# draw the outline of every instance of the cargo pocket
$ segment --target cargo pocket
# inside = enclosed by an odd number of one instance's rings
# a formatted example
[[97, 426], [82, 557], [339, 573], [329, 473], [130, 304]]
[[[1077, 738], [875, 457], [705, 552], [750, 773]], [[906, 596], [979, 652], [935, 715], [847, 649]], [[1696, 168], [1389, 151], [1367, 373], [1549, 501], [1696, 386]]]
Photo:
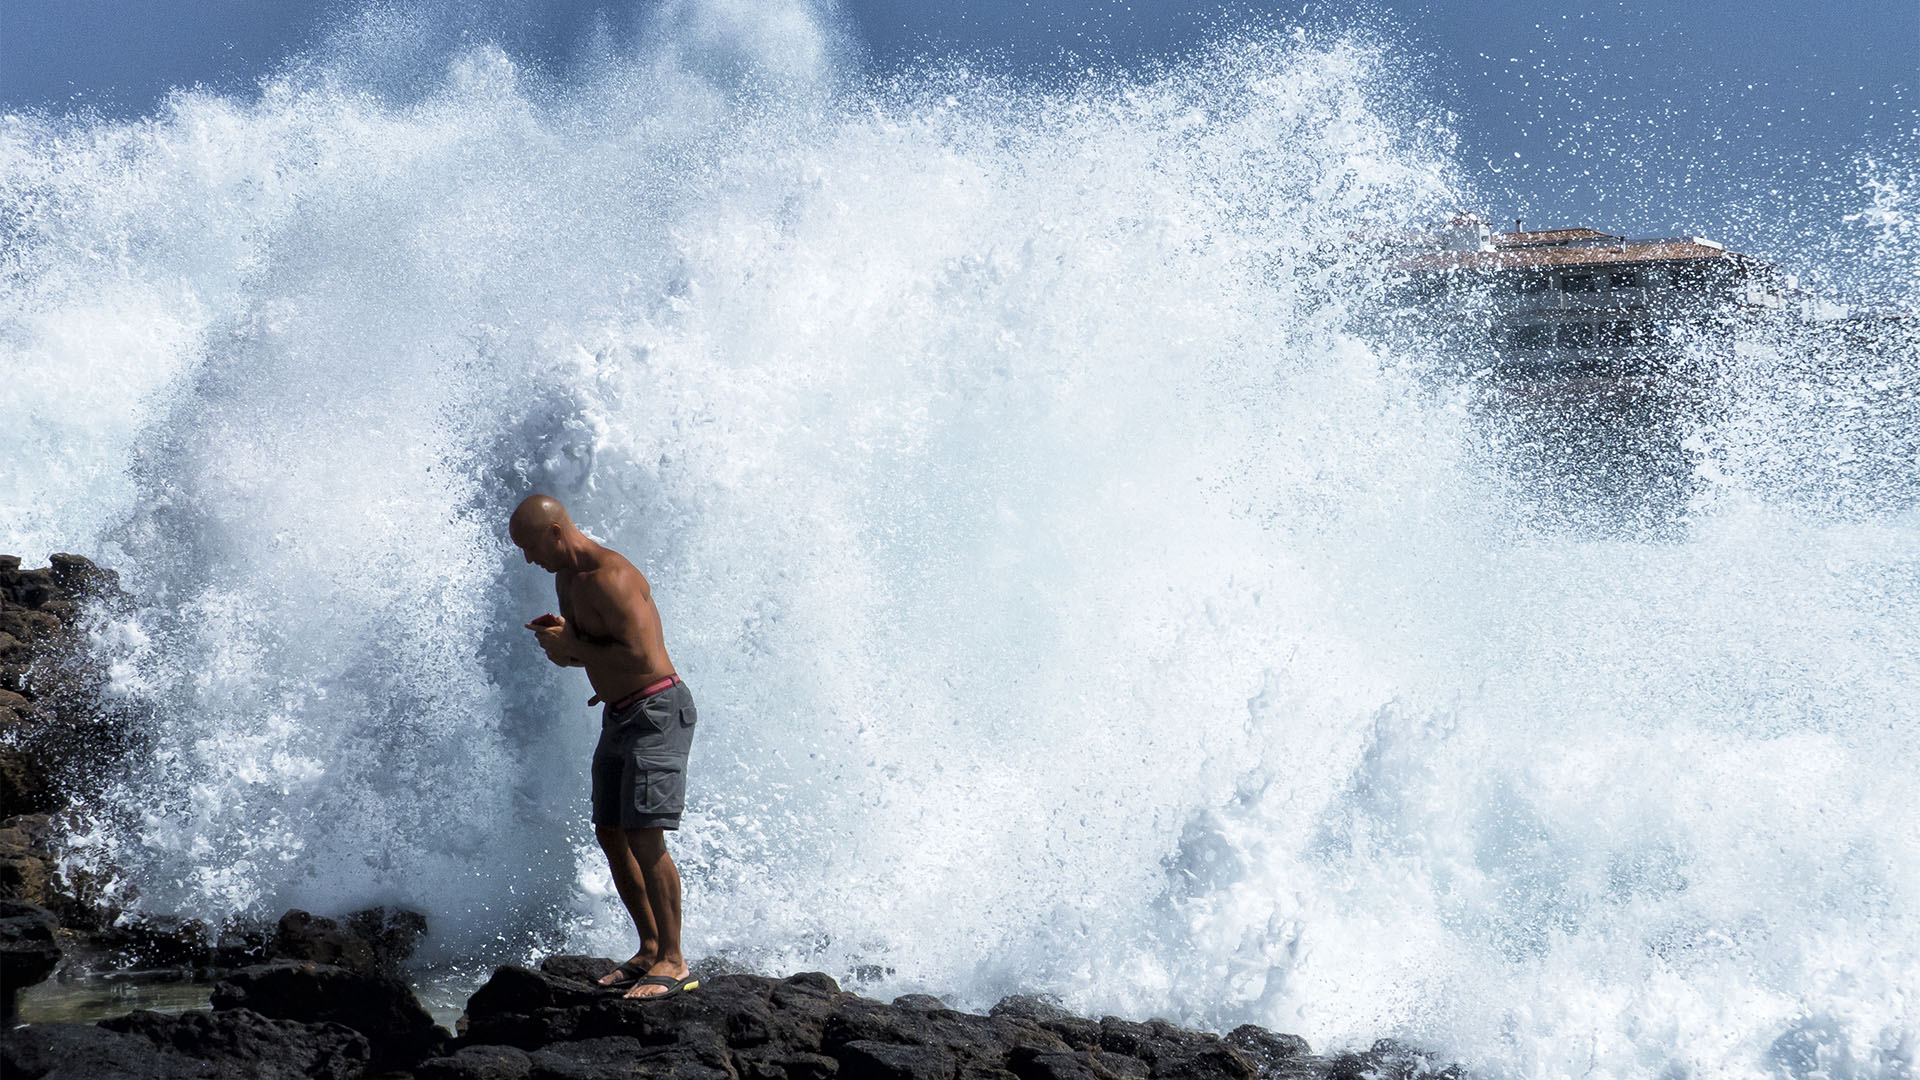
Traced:
[[681, 707], [679, 711], [680, 723], [682, 727], [693, 727], [697, 721], [697, 711], [696, 706], [690, 703]]
[[684, 803], [684, 772], [677, 769], [648, 768], [639, 775], [634, 786], [634, 810], [644, 815], [678, 814], [682, 812]]

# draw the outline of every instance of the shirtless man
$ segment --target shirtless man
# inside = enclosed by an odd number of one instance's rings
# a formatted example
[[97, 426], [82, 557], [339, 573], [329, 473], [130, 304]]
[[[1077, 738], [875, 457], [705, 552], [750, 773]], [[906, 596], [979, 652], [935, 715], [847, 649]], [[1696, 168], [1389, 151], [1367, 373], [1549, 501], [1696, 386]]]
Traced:
[[626, 558], [583, 535], [557, 500], [537, 493], [522, 501], [509, 520], [509, 534], [529, 562], [555, 574], [560, 617], [544, 616], [527, 624], [551, 662], [564, 667], [584, 667], [595, 692], [588, 705], [604, 701], [601, 734], [592, 762], [592, 820], [619, 894], [639, 934], [640, 947], [631, 959], [601, 979], [599, 985], [624, 990], [627, 998], [660, 997], [696, 988], [681, 949], [681, 882], [665, 844], [664, 831], [677, 829], [683, 811], [685, 766], [697, 716], [692, 697], [675, 672], [664, 645], [661, 621], [645, 577]]

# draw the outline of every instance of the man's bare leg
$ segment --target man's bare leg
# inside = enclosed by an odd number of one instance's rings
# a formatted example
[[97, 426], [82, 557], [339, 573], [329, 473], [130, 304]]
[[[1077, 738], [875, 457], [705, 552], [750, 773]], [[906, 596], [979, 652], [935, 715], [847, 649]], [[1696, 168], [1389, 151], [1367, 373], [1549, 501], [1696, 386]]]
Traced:
[[[595, 826], [596, 838], [607, 858], [617, 891], [634, 924], [640, 940], [639, 949], [629, 962], [644, 974], [649, 972], [660, 955], [658, 931], [649, 904], [647, 889], [625, 831], [616, 826]], [[599, 979], [599, 985], [610, 986], [627, 982], [619, 972], [611, 972]]]
[[[626, 839], [646, 889], [648, 905], [655, 923], [657, 948], [654, 961], [647, 974], [686, 978], [688, 971], [681, 948], [681, 883], [677, 868], [666, 849], [663, 829], [627, 830]], [[635, 998], [658, 996], [667, 992], [670, 988], [657, 985], [638, 985], [629, 990], [625, 996]]]

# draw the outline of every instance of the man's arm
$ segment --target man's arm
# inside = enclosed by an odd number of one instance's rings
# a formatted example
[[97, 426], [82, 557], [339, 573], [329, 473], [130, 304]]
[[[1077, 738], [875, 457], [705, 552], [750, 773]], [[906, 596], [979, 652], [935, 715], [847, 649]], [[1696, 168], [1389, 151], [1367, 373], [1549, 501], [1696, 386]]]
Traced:
[[596, 574], [576, 582], [572, 598], [577, 613], [583, 607], [593, 612], [595, 622], [608, 630], [604, 641], [589, 641], [578, 636], [572, 619], [564, 625], [553, 652], [588, 666], [645, 670], [647, 662], [639, 647], [643, 628], [639, 605], [645, 602], [637, 580], [624, 580], [629, 574], [608, 582]]
[[[585, 667], [584, 662], [563, 654], [556, 650], [560, 640], [559, 628], [566, 622], [563, 618], [550, 615], [545, 615], [524, 625], [536, 633], [536, 641], [552, 664], [564, 667]], [[561, 606], [563, 611], [569, 610], [563, 596]]]
[[563, 667], [586, 667], [586, 662], [563, 652], [566, 639], [559, 628], [547, 628], [528, 627], [536, 631], [536, 640], [552, 664]]

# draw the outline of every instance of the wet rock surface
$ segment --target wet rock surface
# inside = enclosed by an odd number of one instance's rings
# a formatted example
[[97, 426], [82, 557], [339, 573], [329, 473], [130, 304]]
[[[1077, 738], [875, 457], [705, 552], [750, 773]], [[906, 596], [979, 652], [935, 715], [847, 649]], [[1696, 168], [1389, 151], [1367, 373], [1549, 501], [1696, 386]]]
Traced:
[[741, 973], [706, 977], [698, 990], [653, 1001], [628, 1001], [593, 986], [593, 980], [613, 968], [613, 960], [556, 956], [535, 969], [506, 966], [471, 997], [454, 1053], [421, 1063], [416, 1075], [452, 1078], [510, 1077], [721, 1076], [770, 1080], [829, 1077], [845, 1080], [1116, 1080], [1120, 1078], [1221, 1078], [1377, 1076], [1387, 1078], [1450, 1074], [1423, 1055], [1386, 1041], [1364, 1054], [1316, 1057], [1300, 1037], [1245, 1026], [1224, 1037], [1156, 1021], [1075, 1017], [1055, 1004], [1029, 997], [1008, 997], [985, 1016], [953, 1010], [929, 995], [908, 995], [889, 1005], [841, 990], [826, 974], [806, 973], [780, 980]]
[[428, 926], [423, 915], [402, 909], [381, 907], [356, 912], [338, 921], [295, 909], [283, 914], [268, 945], [272, 957], [331, 965], [365, 973], [398, 974]]
[[55, 938], [57, 925], [51, 913], [35, 905], [15, 900], [0, 900], [0, 1022], [9, 1021], [15, 1016], [18, 991], [44, 980], [54, 969], [62, 954]]
[[[291, 910], [275, 925], [215, 925], [186, 916], [122, 909], [131, 892], [109, 866], [87, 871], [61, 865], [61, 839], [78, 821], [77, 810], [94, 804], [139, 746], [142, 717], [137, 708], [107, 692], [107, 678], [86, 649], [90, 620], [123, 614], [132, 608], [116, 573], [75, 554], [55, 553], [44, 568], [24, 568], [19, 556], [0, 555], [0, 901], [20, 901], [47, 910], [58, 923], [57, 938], [73, 964], [108, 970], [175, 969], [204, 975], [275, 959], [305, 960], [370, 973], [396, 973], [427, 929], [424, 916], [399, 909], [376, 908], [333, 919]], [[31, 964], [12, 963], [7, 985], [17, 988], [29, 972], [36, 982], [47, 974]]]
[[98, 929], [73, 928], [76, 946], [83, 951], [87, 966], [110, 970], [145, 970], [170, 969], [203, 974], [265, 961], [271, 958], [268, 935], [258, 926], [213, 926], [199, 919], [143, 913], [121, 913]]
[[1036, 998], [1008, 997], [986, 1016], [954, 1010], [926, 995], [908, 995], [890, 1005], [845, 991], [823, 973], [804, 973], [781, 979], [745, 974], [711, 975], [694, 991], [652, 1000], [627, 1000], [592, 983], [615, 966], [612, 959], [555, 956], [536, 969], [503, 966], [471, 997], [457, 1037], [435, 1026], [404, 984], [391, 975], [310, 963], [261, 964], [232, 973], [215, 992], [212, 1010], [172, 1015], [138, 1012], [94, 1025], [35, 1024], [0, 1035], [0, 1064], [9, 1080], [67, 1077], [415, 1077], [421, 1080], [591, 1080], [644, 1077], [726, 1080], [1250, 1080], [1293, 1078], [1405, 1080], [1461, 1074], [1412, 1048], [1384, 1040], [1366, 1052], [1317, 1057], [1299, 1037], [1244, 1025], [1224, 1037], [1155, 1020], [1078, 1017]]
[[393, 975], [364, 973], [330, 965], [306, 963], [280, 963], [247, 967], [231, 973], [214, 988], [211, 1001], [215, 1014], [229, 1010], [248, 1010], [273, 1019], [344, 1025], [364, 1036], [377, 1062], [413, 1062], [441, 1048], [447, 1039], [404, 982]]
[[370, 1058], [366, 1039], [338, 1024], [314, 1024], [272, 1019], [240, 1009], [225, 1013], [190, 1012], [179, 1016], [140, 1011], [95, 1025], [63, 1024], [28, 1025], [0, 1037], [0, 1075], [47, 1080], [104, 1080], [108, 1078], [195, 1078], [199, 1080], [345, 1080], [367, 1074]]
[[177, 1015], [137, 1012], [96, 1025], [104, 1030], [139, 1036], [159, 1051], [176, 1053], [196, 1061], [219, 1066], [221, 1074], [264, 1078], [273, 1077], [353, 1078], [365, 1073], [373, 1059], [367, 1037], [349, 1027], [331, 1022], [314, 1023], [272, 1018], [246, 1009], [219, 1012], [190, 1012]]
[[398, 908], [370, 908], [333, 920], [296, 909], [286, 912], [276, 924], [244, 922], [216, 925], [194, 918], [122, 911], [99, 927], [68, 926], [63, 934], [80, 954], [76, 962], [92, 970], [143, 970], [170, 969], [209, 980], [227, 971], [278, 960], [308, 961], [368, 973], [397, 974], [428, 927], [424, 915]]
[[116, 573], [75, 554], [55, 553], [44, 568], [24, 568], [19, 556], [0, 556], [0, 899], [21, 900], [46, 908], [69, 930], [99, 930], [118, 914], [85, 875], [63, 875], [58, 866], [59, 816], [94, 799], [117, 775], [142, 730], [136, 708], [107, 694], [107, 678], [88, 654], [86, 630], [90, 611], [105, 617], [129, 607]]
[[46, 813], [18, 814], [0, 823], [0, 897], [27, 902], [43, 907], [58, 903], [57, 870], [52, 853], [54, 834], [50, 815]]

